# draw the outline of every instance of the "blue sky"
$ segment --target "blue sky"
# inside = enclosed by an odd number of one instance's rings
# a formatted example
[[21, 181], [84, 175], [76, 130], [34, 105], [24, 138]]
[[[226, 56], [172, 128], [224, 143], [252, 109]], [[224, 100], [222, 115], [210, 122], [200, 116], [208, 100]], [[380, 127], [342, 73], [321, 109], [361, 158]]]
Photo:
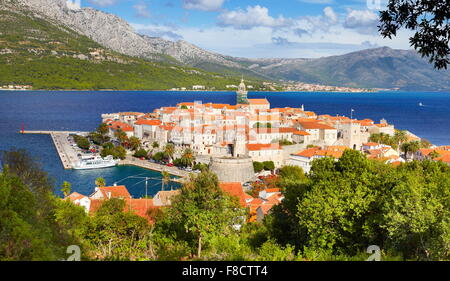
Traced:
[[137, 32], [151, 36], [161, 37], [171, 40], [185, 40], [207, 50], [233, 56], [257, 58], [261, 57], [294, 58], [309, 58], [343, 54], [353, 51], [382, 46], [405, 49], [409, 49], [408, 38], [410, 33], [403, 31], [393, 40], [381, 38], [377, 33], [377, 16], [379, 7], [383, 8], [387, 0], [81, 0], [81, 7], [91, 7], [120, 16], [128, 22]]

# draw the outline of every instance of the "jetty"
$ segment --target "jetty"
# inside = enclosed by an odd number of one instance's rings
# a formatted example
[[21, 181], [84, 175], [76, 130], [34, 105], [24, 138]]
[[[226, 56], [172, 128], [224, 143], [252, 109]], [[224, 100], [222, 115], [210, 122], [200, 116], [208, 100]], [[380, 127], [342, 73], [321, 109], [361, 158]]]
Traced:
[[41, 134], [50, 135], [57, 151], [59, 157], [64, 169], [72, 169], [78, 161], [77, 151], [73, 148], [68, 140], [68, 136], [71, 134], [87, 134], [87, 132], [73, 131], [48, 131], [38, 130], [34, 131], [26, 130], [22, 130], [18, 133], [25, 134]]

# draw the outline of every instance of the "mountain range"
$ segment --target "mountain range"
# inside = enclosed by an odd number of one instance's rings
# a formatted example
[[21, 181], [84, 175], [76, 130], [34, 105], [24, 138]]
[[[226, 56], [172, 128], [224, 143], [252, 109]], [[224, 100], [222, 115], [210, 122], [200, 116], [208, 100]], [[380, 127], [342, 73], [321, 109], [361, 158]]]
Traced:
[[450, 90], [450, 70], [435, 70], [425, 57], [424, 59], [413, 50], [396, 50], [386, 47], [364, 50], [343, 55], [311, 59], [300, 58], [296, 59], [254, 59], [233, 57], [207, 51], [183, 40], [173, 41], [139, 34], [124, 20], [114, 15], [91, 8], [72, 9], [67, 6], [66, 0], [0, 0], [1, 4], [23, 11], [28, 11], [30, 16], [37, 17], [57, 25], [61, 25], [92, 40], [104, 48], [123, 55], [148, 61], [182, 67], [193, 68], [210, 73], [215, 73], [231, 77], [237, 77], [241, 75], [259, 80], [273, 80], [295, 81], [336, 86], [409, 90], [410, 91], [420, 90], [443, 91]]

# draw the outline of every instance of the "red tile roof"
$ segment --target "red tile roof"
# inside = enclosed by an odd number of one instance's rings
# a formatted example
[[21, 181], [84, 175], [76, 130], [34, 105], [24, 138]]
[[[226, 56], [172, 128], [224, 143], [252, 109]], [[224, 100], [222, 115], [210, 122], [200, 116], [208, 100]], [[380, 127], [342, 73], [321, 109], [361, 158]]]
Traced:
[[282, 147], [278, 144], [275, 144], [271, 143], [272, 144], [247, 144], [247, 149], [250, 151], [270, 150], [280, 150], [281, 148]]
[[[110, 199], [111, 198], [131, 198], [131, 196], [130, 194], [124, 185], [119, 185], [121, 186], [114, 186], [102, 187], [98, 187], [98, 188], [101, 192], [103, 194], [104, 198]], [[110, 197], [109, 195], [110, 193]]]
[[161, 125], [162, 122], [161, 121], [156, 119], [157, 120], [138, 119], [140, 120], [138, 120], [133, 124], [138, 125], [143, 125], [156, 126]]
[[269, 104], [269, 101], [266, 99], [248, 99], [249, 103], [249, 104], [258, 105]]
[[221, 182], [220, 184], [219, 182], [219, 187], [225, 192], [232, 196], [234, 196], [238, 198], [240, 203], [243, 207], [246, 207], [246, 197], [242, 187], [242, 184], [239, 182]]
[[323, 129], [325, 130], [330, 129], [335, 129], [335, 128], [330, 126], [316, 121], [314, 122], [308, 121], [310, 122], [299, 122], [302, 128], [305, 129]]

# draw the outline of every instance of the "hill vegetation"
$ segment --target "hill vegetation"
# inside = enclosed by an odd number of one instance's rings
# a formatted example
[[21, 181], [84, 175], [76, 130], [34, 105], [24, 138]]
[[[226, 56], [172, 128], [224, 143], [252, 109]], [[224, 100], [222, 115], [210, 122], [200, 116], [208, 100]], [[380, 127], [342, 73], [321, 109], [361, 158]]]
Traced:
[[[16, 11], [0, 10], [0, 49], [0, 85], [32, 85], [33, 89], [86, 89], [155, 90], [164, 90], [185, 87], [190, 90], [193, 85], [204, 85], [209, 89], [226, 89], [226, 84], [239, 84], [239, 78], [231, 75], [223, 75], [202, 71], [194, 68], [184, 67], [173, 64], [158, 62], [153, 62], [120, 54], [105, 48], [88, 38], [68, 28], [37, 17], [26, 11]], [[260, 82], [254, 81], [253, 85], [258, 89]]]
[[[365, 252], [370, 245], [379, 245], [382, 260], [450, 260], [450, 204], [450, 167], [444, 164], [430, 161], [412, 162], [396, 167], [367, 159], [361, 152], [349, 150], [337, 162], [330, 158], [314, 160], [311, 174], [305, 175], [299, 167], [287, 166], [281, 169], [280, 176], [273, 184], [282, 189], [285, 199], [267, 215], [262, 222], [247, 222], [238, 230], [233, 226], [242, 222], [241, 216], [247, 217], [246, 210], [241, 208], [237, 198], [230, 197], [219, 188], [216, 176], [206, 170], [194, 177], [182, 187], [180, 195], [172, 199], [172, 206], [160, 209], [152, 209], [147, 213], [154, 223], [149, 223], [146, 219], [124, 210], [124, 201], [120, 199], [106, 200], [94, 215], [87, 215], [82, 208], [52, 195], [53, 183], [25, 151], [11, 151], [3, 153], [1, 161], [3, 167], [0, 176], [0, 260], [54, 260], [67, 258], [65, 251], [68, 245], [80, 245], [83, 260], [255, 260], [259, 261], [314, 260], [366, 260], [369, 255]], [[70, 184], [65, 183], [62, 189], [66, 195], [70, 193]]]

